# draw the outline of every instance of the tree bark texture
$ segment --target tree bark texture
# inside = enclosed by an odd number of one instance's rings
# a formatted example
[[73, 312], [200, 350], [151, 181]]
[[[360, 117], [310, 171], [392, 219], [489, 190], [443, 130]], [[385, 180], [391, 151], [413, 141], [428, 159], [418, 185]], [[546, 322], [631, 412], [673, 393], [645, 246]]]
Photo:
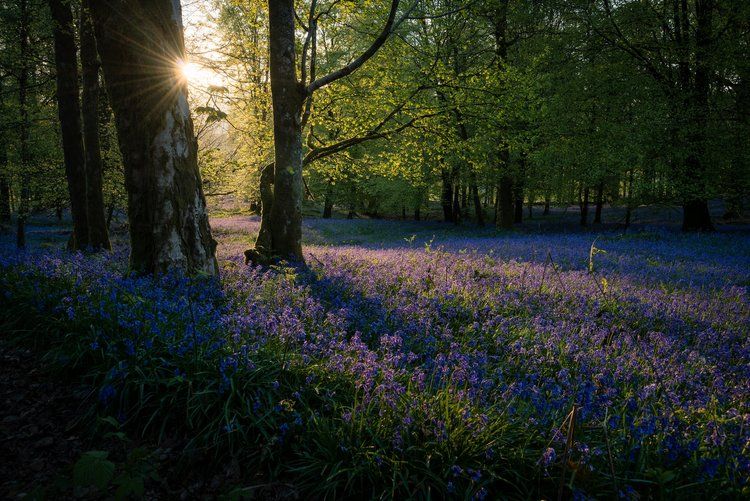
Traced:
[[102, 162], [99, 135], [99, 97], [100, 93], [99, 76], [99, 64], [93, 28], [88, 5], [90, 0], [84, 0], [81, 15], [80, 44], [80, 54], [82, 73], [82, 103], [83, 135], [85, 155], [86, 212], [89, 234], [89, 245], [95, 249], [111, 249], [105, 215], [104, 203], [102, 187]]
[[304, 91], [296, 76], [294, 0], [269, 0], [269, 17], [270, 67], [274, 128], [274, 197], [270, 215], [271, 255], [302, 261], [302, 234], [301, 230], [303, 189], [302, 170], [302, 132], [301, 119], [304, 97]]
[[179, 65], [185, 58], [181, 8], [179, 0], [97, 0], [89, 4], [110, 103], [114, 112], [125, 170], [131, 245], [130, 266], [137, 273], [160, 273], [171, 269], [215, 275], [219, 272], [215, 254], [216, 243], [211, 235], [203, 190], [197, 163], [197, 144], [187, 99], [187, 84], [179, 74]]
[[68, 186], [73, 224], [73, 236], [71, 240], [71, 247], [78, 250], [87, 248], [89, 244], [89, 228], [86, 207], [86, 168], [81, 123], [81, 111], [79, 99], [78, 63], [72, 11], [69, 3], [62, 0], [48, 0], [53, 22], [53, 28], [57, 91], [58, 114], [60, 122], [65, 169]]

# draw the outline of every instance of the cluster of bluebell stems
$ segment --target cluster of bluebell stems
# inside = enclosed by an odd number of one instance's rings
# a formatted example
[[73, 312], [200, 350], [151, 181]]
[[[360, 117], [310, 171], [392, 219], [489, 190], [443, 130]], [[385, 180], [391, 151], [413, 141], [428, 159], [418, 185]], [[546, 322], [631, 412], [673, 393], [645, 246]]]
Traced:
[[[214, 364], [218, 398], [230, 391], [233, 383], [255, 370], [258, 352], [280, 346], [296, 364], [315, 366], [302, 387], [289, 389], [274, 380], [270, 389], [280, 393], [275, 402], [255, 400], [249, 412], [259, 415], [269, 411], [286, 415], [274, 438], [281, 447], [291, 434], [303, 434], [308, 418], [335, 410], [342, 426], [349, 426], [365, 413], [381, 416], [391, 444], [373, 457], [377, 467], [385, 458], [398, 456], [415, 430], [428, 430], [436, 444], [447, 441], [458, 425], [478, 437], [493, 419], [520, 423], [542, 439], [535, 462], [544, 475], [560, 474], [563, 456], [581, 469], [608, 476], [611, 453], [618, 468], [634, 469], [637, 464], [689, 470], [703, 481], [719, 478], [734, 485], [744, 485], [750, 475], [750, 305], [750, 238], [732, 236], [698, 237], [659, 235], [648, 238], [607, 238], [596, 244], [608, 252], [589, 262], [590, 237], [576, 235], [514, 236], [503, 240], [455, 239], [427, 249], [345, 247], [312, 247], [308, 269], [243, 267], [232, 248], [224, 249], [222, 280], [190, 279], [174, 274], [153, 278], [127, 275], [125, 249], [105, 258], [49, 250], [19, 253], [7, 247], [0, 252], [0, 280], [6, 301], [33, 299], [33, 307], [71, 322], [85, 321], [90, 328], [81, 332], [90, 347], [112, 364], [99, 391], [102, 405], [114, 405], [133, 365], [161, 364], [174, 378], [190, 378], [197, 365]], [[306, 389], [322, 372], [353, 381], [357, 400], [335, 409], [301, 409]], [[459, 480], [472, 483], [475, 498], [487, 496], [482, 469], [454, 463], [447, 474], [446, 491], [453, 492]], [[566, 442], [565, 418], [576, 405], [577, 428], [572, 448]], [[449, 399], [456, 414], [448, 417], [435, 404], [436, 395]], [[241, 418], [224, 424], [225, 434], [243, 427]], [[487, 446], [483, 456], [489, 470], [496, 454]], [[294, 410], [285, 409], [286, 401], [298, 402]]]

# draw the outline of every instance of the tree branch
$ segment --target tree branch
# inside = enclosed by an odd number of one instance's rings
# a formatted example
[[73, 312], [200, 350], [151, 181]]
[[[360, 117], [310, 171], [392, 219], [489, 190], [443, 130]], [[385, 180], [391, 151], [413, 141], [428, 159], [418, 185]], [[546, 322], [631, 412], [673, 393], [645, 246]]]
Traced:
[[386, 23], [380, 34], [372, 44], [365, 52], [345, 66], [331, 73], [311, 82], [306, 89], [306, 93], [309, 97], [315, 91], [333, 82], [349, 75], [360, 67], [375, 54], [386, 41], [391, 33], [395, 22], [400, 0], [392, 0], [390, 12]]

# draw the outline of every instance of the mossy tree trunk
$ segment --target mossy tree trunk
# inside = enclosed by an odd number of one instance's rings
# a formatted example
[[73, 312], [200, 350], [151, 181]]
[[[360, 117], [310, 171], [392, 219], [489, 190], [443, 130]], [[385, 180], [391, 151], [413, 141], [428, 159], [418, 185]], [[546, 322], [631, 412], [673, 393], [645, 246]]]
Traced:
[[125, 171], [131, 246], [130, 266], [137, 273], [160, 273], [172, 269], [216, 275], [219, 271], [215, 255], [216, 244], [211, 234], [203, 189], [197, 163], [197, 144], [187, 99], [187, 82], [180, 76], [179, 67], [185, 57], [181, 8], [179, 0], [97, 0], [89, 4], [110, 103], [114, 112]]
[[301, 118], [304, 99], [304, 90], [297, 80], [296, 72], [294, 0], [269, 0], [270, 56], [270, 69], [274, 127], [274, 195], [270, 218], [272, 255], [295, 260], [302, 260], [302, 234], [301, 230], [302, 216], [301, 210], [303, 194], [302, 165], [302, 133]]

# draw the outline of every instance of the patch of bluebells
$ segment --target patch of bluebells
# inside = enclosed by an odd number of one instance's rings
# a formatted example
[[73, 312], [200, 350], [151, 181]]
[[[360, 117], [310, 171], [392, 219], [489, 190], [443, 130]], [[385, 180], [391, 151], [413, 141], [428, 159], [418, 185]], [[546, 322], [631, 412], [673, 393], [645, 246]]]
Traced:
[[[505, 454], [486, 433], [499, 423], [513, 422], [540, 438], [533, 463], [549, 474], [559, 474], [561, 455], [596, 474], [609, 475], [608, 449], [619, 470], [645, 464], [682, 471], [684, 483], [720, 477], [741, 489], [750, 477], [750, 331], [750, 237], [735, 234], [730, 252], [726, 235], [708, 236], [656, 235], [627, 237], [607, 236], [596, 243], [608, 253], [597, 256], [593, 274], [588, 267], [591, 238], [585, 235], [514, 235], [500, 239], [452, 239], [427, 248], [310, 247], [310, 269], [244, 267], [237, 258], [238, 249], [224, 247], [223, 287], [208, 279], [195, 281], [171, 274], [155, 279], [126, 276], [123, 252], [109, 259], [50, 251], [17, 253], [5, 248], [0, 255], [0, 280], [6, 301], [26, 300], [41, 312], [60, 314], [69, 321], [92, 321], [90, 347], [115, 362], [99, 394], [103, 404], [111, 404], [131, 365], [166, 364], [174, 377], [189, 378], [197, 359], [214, 364], [219, 394], [227, 394], [233, 383], [255, 370], [254, 357], [271, 346], [289, 355], [289, 362], [310, 368], [305, 387], [326, 383], [325, 377], [342, 377], [354, 386], [356, 399], [339, 408], [305, 408], [305, 390], [298, 387], [285, 396], [298, 407], [278, 426], [275, 439], [281, 448], [312, 417], [328, 414], [344, 429], [358, 429], [366, 415], [387, 456], [401, 457], [411, 440], [446, 446], [457, 432], [483, 445], [461, 465], [447, 460], [442, 467], [448, 493], [468, 489], [477, 500], [488, 495], [488, 485], [480, 485]], [[250, 415], [287, 412], [282, 394], [275, 403], [250, 399]], [[568, 451], [563, 422], [575, 403], [578, 417], [575, 446]], [[267, 390], [281, 394], [286, 389], [278, 380], [270, 380]], [[451, 401], [450, 416], [437, 402]]]

